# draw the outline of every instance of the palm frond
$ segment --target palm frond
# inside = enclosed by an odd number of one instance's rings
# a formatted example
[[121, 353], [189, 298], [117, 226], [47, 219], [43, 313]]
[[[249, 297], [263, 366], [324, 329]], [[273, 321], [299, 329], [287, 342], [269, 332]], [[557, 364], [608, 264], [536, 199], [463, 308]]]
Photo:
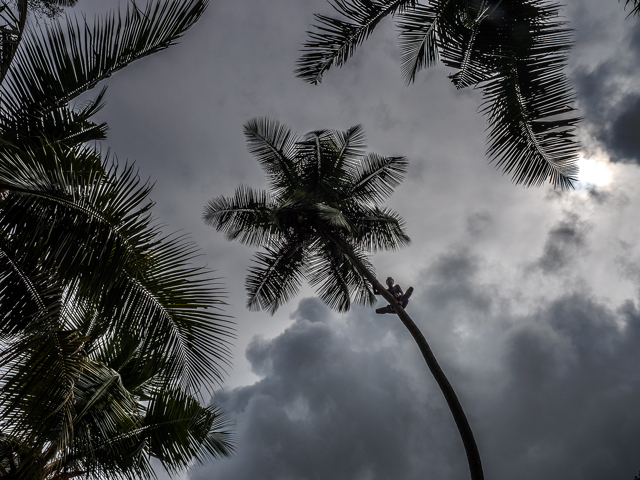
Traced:
[[[528, 186], [539, 185], [547, 181], [561, 188], [571, 188], [575, 179], [578, 146], [574, 129], [580, 120], [573, 113], [574, 94], [564, 72], [571, 43], [571, 32], [558, 17], [558, 6], [550, 0], [433, 0], [426, 7], [415, 2], [398, 3], [401, 54], [403, 75], [407, 83], [413, 82], [418, 71], [436, 62], [439, 56], [446, 65], [457, 70], [450, 77], [457, 88], [476, 86], [483, 89], [485, 96], [483, 110], [489, 121], [488, 156], [517, 183]], [[360, 43], [366, 39], [385, 11], [393, 2], [341, 1], [334, 6], [350, 22], [319, 15], [318, 32], [310, 32], [311, 41], [305, 44], [306, 52], [299, 61], [298, 76], [312, 83], [318, 83], [323, 73], [332, 65], [342, 66]]]
[[515, 183], [530, 186], [537, 186], [547, 181], [563, 189], [573, 187], [577, 172], [578, 144], [575, 139], [575, 127], [580, 119], [572, 115], [574, 95], [571, 85], [564, 72], [567, 52], [571, 45], [570, 32], [561, 21], [557, 21], [558, 7], [546, 1], [532, 0], [526, 2], [513, 2], [509, 11], [502, 10], [500, 20], [490, 24], [491, 17], [481, 25], [494, 29], [492, 34], [485, 34], [487, 47], [493, 54], [495, 68], [493, 77], [481, 85], [485, 100], [483, 111], [489, 119], [489, 156], [504, 173], [510, 174]]
[[202, 407], [196, 398], [175, 390], [167, 392], [158, 392], [148, 406], [144, 420], [144, 425], [139, 434], [147, 440], [150, 454], [161, 461], [164, 468], [171, 474], [175, 474], [196, 462], [202, 464], [205, 460], [231, 456], [233, 449], [232, 435], [229, 430], [229, 421], [216, 406]]
[[303, 239], [295, 237], [284, 241], [279, 245], [275, 245], [266, 248], [266, 252], [259, 252], [254, 255], [254, 266], [250, 267], [245, 284], [248, 294], [247, 307], [251, 310], [266, 309], [273, 315], [281, 305], [285, 303], [297, 293], [306, 271], [307, 256], [303, 247], [306, 246]]
[[[338, 246], [329, 241], [321, 242], [313, 251], [309, 267], [309, 282], [311, 286], [317, 287], [318, 296], [330, 307], [340, 312], [347, 312], [351, 306], [352, 296], [356, 302], [365, 305], [375, 305], [375, 296], [369, 284], [363, 276], [359, 274], [349, 258]], [[373, 272], [372, 265], [361, 255], [359, 259]]]
[[223, 232], [228, 240], [237, 240], [246, 245], [259, 246], [269, 242], [271, 237], [278, 233], [273, 222], [273, 214], [274, 205], [267, 191], [257, 191], [245, 186], [241, 186], [236, 189], [234, 196], [230, 198], [221, 196], [209, 201], [205, 207], [203, 217], [205, 224], [212, 226], [218, 231]]
[[294, 155], [297, 139], [290, 129], [276, 121], [265, 118], [254, 118], [245, 123], [244, 130], [249, 152], [255, 156], [265, 171], [273, 188], [277, 191], [281, 190], [284, 186], [294, 181], [297, 175], [295, 166], [291, 159]]
[[433, 1], [428, 5], [415, 4], [411, 9], [407, 9], [398, 16], [397, 26], [399, 30], [399, 43], [402, 74], [407, 84], [413, 83], [418, 71], [436, 64], [438, 60], [438, 39], [437, 34], [440, 20], [447, 8], [455, 2], [451, 0]]
[[384, 250], [395, 250], [409, 245], [411, 241], [409, 237], [404, 231], [405, 223], [401, 216], [396, 212], [387, 207], [383, 208], [376, 206], [372, 208], [361, 208], [353, 212], [347, 211], [347, 215], [354, 226], [354, 230], [351, 241], [363, 251], [373, 253]]
[[361, 162], [350, 182], [351, 186], [346, 193], [347, 197], [378, 203], [389, 197], [404, 178], [409, 163], [405, 157], [384, 157], [374, 153], [369, 153], [363, 157]]
[[8, 149], [23, 150], [36, 149], [44, 143], [50, 145], [61, 145], [69, 147], [79, 146], [89, 142], [105, 139], [108, 128], [105, 122], [97, 124], [89, 119], [104, 106], [103, 100], [106, 90], [105, 86], [99, 93], [95, 99], [86, 102], [78, 108], [72, 108], [66, 105], [52, 110], [44, 116], [32, 115], [23, 115], [16, 117], [4, 115], [0, 118], [0, 137]]
[[[145, 201], [150, 190], [149, 184], [141, 184], [134, 169], [127, 165], [121, 172], [116, 164], [103, 164], [95, 150], [81, 147], [70, 150], [48, 147], [35, 151], [28, 151], [21, 155], [9, 155], [1, 152], [0, 179], [10, 194], [0, 206], [3, 230], [11, 233], [16, 252], [25, 257], [33, 254], [34, 239], [57, 239], [44, 245], [41, 269], [54, 272], [62, 278], [81, 282], [81, 293], [93, 292], [98, 297], [103, 288], [116, 280], [126, 266], [132, 274], [136, 266], [144, 263], [142, 249], [150, 247], [157, 232], [150, 225], [151, 219], [148, 213], [152, 203]], [[86, 245], [80, 251], [76, 245]], [[25, 216], [25, 210], [32, 213]]]
[[308, 32], [309, 40], [303, 46], [303, 54], [297, 62], [296, 75], [305, 81], [314, 84], [320, 83], [323, 75], [331, 66], [341, 67], [354, 53], [357, 47], [365, 41], [384, 17], [392, 15], [416, 4], [416, 0], [333, 0], [330, 4], [341, 15], [346, 17], [347, 21], [318, 14], [314, 15], [317, 22], [314, 26], [318, 32]]
[[[0, 292], [2, 292], [2, 307], [0, 311], [0, 336], [11, 336], [23, 331], [28, 319], [35, 318], [46, 308], [46, 297], [48, 296], [46, 279], [38, 278], [43, 276], [33, 264], [25, 265], [23, 259], [17, 258], [13, 250], [11, 239], [0, 237]], [[40, 255], [31, 256], [32, 261]]]
[[297, 166], [300, 173], [300, 184], [305, 185], [304, 191], [313, 196], [321, 191], [323, 195], [334, 191], [342, 183], [344, 174], [338, 154], [339, 149], [335, 142], [336, 137], [334, 131], [325, 129], [309, 132], [296, 144], [297, 150]]
[[163, 368], [162, 377], [171, 385], [178, 385], [188, 391], [196, 391], [201, 387], [211, 391], [212, 385], [221, 383], [230, 354], [228, 347], [229, 339], [233, 336], [230, 318], [221, 313], [222, 293], [207, 269], [190, 266], [198, 250], [191, 244], [179, 237], [164, 239], [147, 252], [151, 260], [146, 267], [144, 275], [138, 278], [126, 277], [105, 292], [102, 302], [103, 322], [126, 317], [127, 322], [120, 322], [112, 328], [117, 336], [132, 336], [140, 339], [139, 351], [146, 352], [145, 361], [156, 363]]
[[363, 126], [360, 124], [352, 127], [345, 131], [332, 131], [334, 144], [336, 148], [335, 156], [340, 160], [336, 168], [338, 169], [343, 168], [347, 168], [354, 164], [365, 153], [364, 150], [366, 147], [366, 137]]
[[[460, 9], [451, 3], [453, 8], [446, 9], [439, 31], [439, 41], [441, 46], [443, 63], [457, 70], [457, 72], [448, 76], [458, 89], [476, 85], [492, 76], [495, 52], [487, 49], [487, 45], [491, 43], [491, 35], [483, 23], [489, 16], [492, 21], [500, 10], [501, 2], [494, 2], [491, 6], [487, 0], [467, 0], [466, 8]], [[501, 37], [498, 41], [504, 41]]]
[[640, 15], [640, 0], [626, 0], [625, 3], [625, 9], [631, 2], [632, 4], [632, 8], [628, 16], [639, 15]]
[[136, 6], [128, 7], [123, 20], [117, 12], [95, 19], [93, 27], [84, 21], [66, 21], [64, 27], [58, 20], [38, 29], [34, 28], [25, 35], [0, 92], [6, 103], [3, 114], [8, 117], [33, 116], [43, 118], [117, 71], [134, 61], [169, 47], [191, 26], [199, 19], [207, 5], [207, 0], [159, 1], [148, 3], [143, 13]]
[[127, 165], [120, 172], [116, 164], [101, 163], [92, 150], [80, 149], [72, 150], [72, 158], [53, 148], [46, 148], [32, 157], [5, 156], [6, 161], [0, 165], [0, 179], [9, 192], [0, 205], [0, 231], [10, 243], [13, 264], [20, 266], [35, 261], [39, 271], [56, 277], [56, 281], [73, 287], [74, 295], [99, 303], [101, 323], [93, 328], [111, 331], [105, 325], [113, 323], [115, 331], [132, 332], [145, 344], [145, 340], [157, 334], [155, 343], [148, 340], [146, 346], [159, 357], [169, 353], [171, 368], [167, 367], [167, 377], [197, 390], [199, 384], [220, 382], [229, 355], [227, 340], [231, 335], [229, 318], [221, 314], [222, 296], [208, 270], [191, 266], [198, 249], [181, 237], [163, 237], [149, 215], [148, 184], [141, 185], [134, 169]]
[[[51, 328], [47, 331], [34, 333], [10, 344], [3, 351], [0, 359], [6, 371], [1, 383], [2, 393], [0, 404], [1, 425], [0, 429], [23, 440], [27, 444], [35, 446], [45, 459], [59, 451], [67, 450], [73, 441], [73, 420], [76, 415], [75, 384], [88, 364], [82, 348], [84, 340], [76, 331], [64, 331]], [[49, 309], [48, 314], [53, 315], [59, 314], [59, 309]]]
[[319, 219], [327, 224], [330, 228], [337, 229], [343, 229], [352, 234], [354, 234], [355, 227], [348, 217], [340, 209], [321, 203], [316, 205], [316, 209]]

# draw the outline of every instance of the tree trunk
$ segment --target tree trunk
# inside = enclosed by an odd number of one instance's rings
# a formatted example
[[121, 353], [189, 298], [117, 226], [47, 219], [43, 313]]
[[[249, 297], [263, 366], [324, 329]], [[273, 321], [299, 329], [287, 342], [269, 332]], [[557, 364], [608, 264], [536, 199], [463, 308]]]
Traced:
[[424, 336], [417, 326], [395, 298], [356, 257], [350, 245], [327, 229], [323, 229], [323, 233], [340, 248], [343, 253], [349, 258], [357, 269], [380, 293], [389, 303], [397, 314], [399, 318], [415, 340], [424, 358], [427, 365], [439, 386], [446, 400], [460, 434], [466, 452], [470, 473], [471, 480], [484, 480], [480, 455], [472, 431], [462, 407], [453, 388], [438, 363]]

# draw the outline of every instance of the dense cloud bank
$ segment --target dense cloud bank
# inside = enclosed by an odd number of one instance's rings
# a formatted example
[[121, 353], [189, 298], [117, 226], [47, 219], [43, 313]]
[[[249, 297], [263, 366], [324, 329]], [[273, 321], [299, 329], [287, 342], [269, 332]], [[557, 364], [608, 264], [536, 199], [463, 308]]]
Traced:
[[[620, 5], [618, 10], [610, 9], [589, 9], [579, 3], [574, 3], [569, 10], [573, 13], [571, 26], [576, 30], [577, 45], [572, 55], [577, 63], [573, 76], [578, 94], [578, 106], [584, 119], [584, 130], [605, 149], [612, 161], [622, 161], [640, 163], [640, 87], [637, 81], [640, 74], [640, 32], [638, 18], [628, 18], [623, 22], [624, 13]], [[595, 146], [589, 138], [588, 146]]]
[[[526, 314], [516, 313], [518, 296], [503, 296], [501, 286], [479, 280], [487, 261], [462, 246], [446, 252], [426, 268], [408, 309], [426, 334], [463, 402], [480, 446], [487, 478], [564, 480], [631, 479], [640, 467], [640, 410], [637, 405], [640, 394], [640, 313], [633, 299], [611, 306], [584, 289], [561, 293], [555, 298], [538, 299]], [[237, 456], [191, 473], [194, 480], [232, 478], [236, 480], [265, 479], [465, 479], [468, 475], [462, 446], [443, 399], [407, 332], [394, 315], [377, 316], [367, 309], [357, 308], [345, 316], [334, 314], [313, 297], [301, 300], [290, 327], [273, 339], [255, 337], [245, 353], [260, 381], [219, 394], [216, 399], [236, 421], [239, 446]], [[550, 230], [549, 240], [561, 235], [559, 256], [580, 251], [580, 222], [572, 217]], [[540, 256], [540, 269], [550, 254], [548, 244]], [[526, 287], [530, 268], [523, 268], [522, 286]], [[524, 288], [520, 292], [523, 300], [529, 295]]]

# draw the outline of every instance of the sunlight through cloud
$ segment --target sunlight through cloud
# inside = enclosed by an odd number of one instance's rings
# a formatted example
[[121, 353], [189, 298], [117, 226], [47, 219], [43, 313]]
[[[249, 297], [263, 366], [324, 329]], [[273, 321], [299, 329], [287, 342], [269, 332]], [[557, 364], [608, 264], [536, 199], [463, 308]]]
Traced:
[[609, 161], [605, 158], [595, 157], [590, 158], [580, 157], [578, 161], [579, 172], [576, 187], [585, 189], [595, 187], [603, 187], [611, 183], [612, 178], [612, 174]]

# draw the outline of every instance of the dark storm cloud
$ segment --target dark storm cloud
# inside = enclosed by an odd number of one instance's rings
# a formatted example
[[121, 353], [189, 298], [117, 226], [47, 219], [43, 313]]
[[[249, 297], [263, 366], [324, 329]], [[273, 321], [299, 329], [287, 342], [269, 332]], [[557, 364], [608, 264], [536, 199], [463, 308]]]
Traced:
[[[295, 323], [275, 339], [254, 339], [246, 354], [261, 380], [251, 386], [238, 388], [215, 398], [236, 421], [240, 447], [235, 459], [223, 460], [192, 472], [193, 479], [378, 479], [416, 480], [426, 478], [466, 479], [465, 460], [450, 415], [411, 342], [406, 342], [406, 334], [394, 317], [372, 315], [370, 311], [356, 309], [347, 316], [336, 317], [316, 299], [304, 299], [295, 315]], [[632, 300], [613, 310], [584, 292], [573, 292], [549, 301], [527, 316], [514, 316], [510, 327], [499, 333], [499, 345], [492, 354], [494, 358], [477, 358], [480, 371], [485, 360], [485, 371], [476, 377], [456, 374], [463, 367], [443, 362], [462, 398], [478, 439], [488, 479], [571, 480], [631, 479], [640, 467], [635, 454], [640, 448], [640, 411], [637, 400], [640, 395], [640, 313]], [[438, 260], [432, 270], [460, 280], [473, 278], [473, 265], [451, 258]], [[414, 312], [431, 306], [423, 297], [413, 308]], [[493, 336], [497, 332], [487, 325], [481, 335]], [[467, 305], [469, 315], [474, 306]]]
[[[640, 389], [639, 361], [640, 317], [634, 302], [628, 301], [614, 311], [583, 294], [576, 293], [561, 297], [540, 309], [531, 320], [507, 332], [505, 362], [508, 367], [508, 385], [503, 391], [504, 397], [494, 407], [496, 431], [495, 453], [501, 452], [505, 461], [499, 467], [504, 474], [519, 466], [518, 479], [576, 479], [631, 478], [640, 467], [640, 461], [633, 461], [640, 447], [640, 410], [636, 407]], [[495, 478], [508, 478], [505, 474]]]
[[640, 163], [640, 94], [627, 99], [626, 103], [629, 107], [624, 109], [613, 123], [611, 130], [611, 140], [615, 150], [621, 157], [634, 159], [638, 163]]
[[563, 270], [573, 262], [579, 254], [583, 253], [587, 246], [588, 234], [594, 228], [591, 224], [583, 220], [576, 213], [567, 213], [564, 219], [551, 229], [548, 235], [541, 257], [536, 261], [535, 266], [541, 270], [544, 274], [554, 274]]
[[482, 259], [464, 247], [454, 247], [453, 249], [437, 258], [429, 268], [421, 276], [424, 287], [423, 293], [428, 302], [429, 310], [437, 309], [438, 311], [456, 309], [470, 310], [476, 313], [486, 313], [490, 311], [493, 300], [491, 293], [477, 283], [476, 276], [481, 267]]
[[[315, 298], [301, 301], [292, 326], [273, 340], [255, 339], [247, 348], [247, 355], [255, 372], [264, 377], [255, 384], [218, 395], [216, 399], [235, 420], [240, 442], [236, 458], [219, 462], [193, 473], [193, 479], [230, 478], [236, 480], [279, 479], [423, 479], [426, 467], [435, 478], [463, 478], [464, 467], [456, 464], [462, 452], [441, 402], [425, 398], [424, 389], [414, 385], [411, 366], [407, 367], [408, 358], [399, 347], [396, 328], [389, 328], [389, 319], [385, 317], [372, 318], [369, 311], [364, 316], [359, 309], [342, 325], [332, 318], [332, 313]], [[437, 450], [426, 448], [435, 439]], [[328, 318], [318, 321], [318, 314]], [[363, 336], [373, 340], [364, 342]]]
[[491, 215], [488, 211], [480, 211], [471, 214], [467, 216], [467, 223], [466, 228], [467, 232], [470, 236], [475, 237], [479, 236], [486, 232], [491, 226], [493, 222], [493, 219]]
[[[573, 76], [578, 96], [578, 105], [585, 120], [585, 125], [590, 134], [604, 146], [614, 161], [633, 161], [640, 164], [640, 92], [637, 87], [637, 79], [640, 74], [640, 37], [637, 18], [624, 19], [623, 11], [616, 15], [603, 18], [598, 17], [599, 10], [578, 9], [572, 20], [572, 25], [576, 30], [576, 39], [580, 45], [577, 54], [592, 58], [591, 62], [576, 69]], [[607, 44], [612, 42], [605, 32], [617, 32], [620, 28], [626, 33], [619, 42], [618, 55], [605, 57], [598, 59], [598, 44]], [[601, 25], [608, 24], [611, 28], [603, 29]]]

